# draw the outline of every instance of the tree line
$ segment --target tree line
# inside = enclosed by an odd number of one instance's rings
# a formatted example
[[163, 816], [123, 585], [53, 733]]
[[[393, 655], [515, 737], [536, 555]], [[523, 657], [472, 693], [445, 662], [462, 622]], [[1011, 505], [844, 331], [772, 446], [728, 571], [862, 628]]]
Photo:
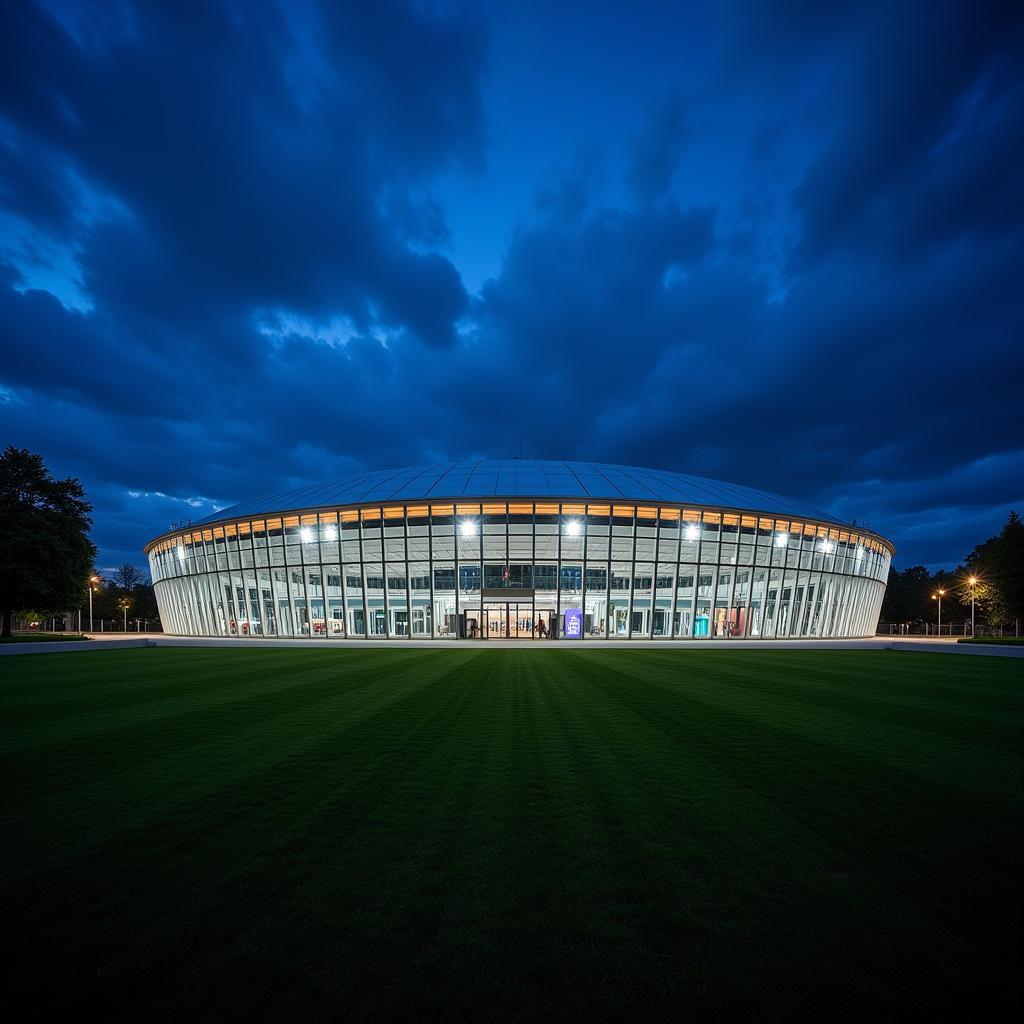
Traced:
[[[93, 620], [97, 629], [101, 620], [107, 622], [115, 621], [118, 627], [127, 619], [129, 626], [135, 620], [148, 621], [150, 628], [159, 621], [159, 615], [153, 585], [148, 582], [144, 573], [132, 563], [124, 563], [107, 576], [97, 572], [93, 578]], [[83, 610], [83, 623], [85, 623], [85, 614]]]
[[880, 618], [882, 622], [916, 624], [937, 621], [937, 601], [934, 596], [942, 590], [943, 621], [966, 620], [971, 616], [971, 599], [973, 594], [977, 623], [997, 627], [1013, 625], [1024, 618], [1024, 523], [1016, 511], [1011, 511], [1001, 531], [973, 549], [960, 566], [951, 571], [940, 570], [934, 573], [920, 565], [890, 572]]

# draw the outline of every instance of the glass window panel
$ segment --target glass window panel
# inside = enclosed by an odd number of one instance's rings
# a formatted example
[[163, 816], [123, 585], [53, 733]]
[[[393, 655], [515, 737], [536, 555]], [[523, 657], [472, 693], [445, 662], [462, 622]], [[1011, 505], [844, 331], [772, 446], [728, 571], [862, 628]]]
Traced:
[[532, 561], [533, 555], [533, 539], [532, 532], [523, 534], [511, 534], [508, 538], [508, 558], [513, 561]]
[[488, 589], [502, 588], [507, 586], [508, 568], [504, 562], [498, 563], [485, 563], [484, 568], [484, 582], [483, 586]]
[[459, 585], [460, 593], [465, 594], [479, 593], [481, 583], [481, 568], [479, 564], [461, 564], [459, 567]]
[[553, 563], [547, 563], [543, 564], [535, 564], [533, 573], [534, 579], [534, 587], [538, 590], [542, 590], [546, 592], [554, 592], [557, 588], [557, 565]]
[[430, 568], [429, 561], [411, 561], [408, 565], [410, 591], [414, 596], [429, 597], [431, 587]]
[[507, 555], [507, 540], [503, 522], [499, 528], [495, 528], [492, 532], [486, 532], [483, 537], [483, 559], [505, 559]]
[[561, 590], [577, 596], [581, 594], [583, 582], [583, 573], [581, 564], [570, 564], [568, 565], [563, 562], [560, 573], [560, 582]]
[[558, 534], [557, 517], [551, 516], [552, 522], [538, 522], [535, 534], [535, 556], [538, 560], [543, 559], [556, 559], [558, 555]]
[[430, 540], [425, 527], [415, 532], [411, 532], [407, 542], [408, 557], [410, 561], [429, 559], [430, 555]]

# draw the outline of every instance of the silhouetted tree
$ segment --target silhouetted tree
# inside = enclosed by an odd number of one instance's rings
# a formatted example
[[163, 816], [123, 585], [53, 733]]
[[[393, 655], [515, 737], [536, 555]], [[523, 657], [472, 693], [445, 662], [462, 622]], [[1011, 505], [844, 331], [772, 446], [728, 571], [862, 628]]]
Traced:
[[118, 613], [117, 602], [122, 593], [119, 589], [110, 579], [101, 577], [94, 590], [93, 607], [95, 621], [115, 619]]
[[134, 606], [134, 616], [148, 621], [151, 627], [159, 622], [159, 613], [153, 586], [147, 583], [138, 584], [132, 594]]
[[91, 506], [85, 499], [83, 485], [76, 479], [55, 480], [45, 466], [42, 457], [26, 450], [8, 446], [0, 456], [0, 608], [3, 636], [10, 636], [14, 609], [33, 607], [64, 609], [82, 606], [96, 548], [87, 536], [91, 523]]
[[917, 623], [927, 621], [931, 618], [930, 596], [933, 591], [933, 580], [925, 566], [913, 566], [901, 571], [891, 570], [881, 615], [882, 621], [905, 623]]
[[145, 578], [143, 572], [134, 564], [126, 562], [115, 570], [113, 574], [113, 581], [124, 593], [129, 594], [133, 592], [137, 586], [141, 584]]
[[1002, 625], [1024, 618], [1024, 523], [1016, 511], [1011, 511], [1000, 533], [976, 547], [966, 560], [969, 571], [977, 575], [990, 590], [986, 602], [986, 614], [989, 622], [995, 625]]

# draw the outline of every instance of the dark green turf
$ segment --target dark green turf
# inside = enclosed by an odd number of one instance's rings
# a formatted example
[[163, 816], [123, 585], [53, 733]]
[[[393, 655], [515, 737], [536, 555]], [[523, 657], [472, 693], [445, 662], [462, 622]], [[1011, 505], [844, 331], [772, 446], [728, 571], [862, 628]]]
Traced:
[[965, 644], [1015, 645], [1024, 643], [1024, 638], [1008, 637], [996, 637], [991, 637], [964, 638], [958, 639], [957, 643]]
[[0, 637], [0, 643], [6, 644], [21, 643], [58, 642], [81, 641], [86, 639], [84, 635], [68, 633], [23, 633], [5, 637]]
[[95, 1008], [134, 1019], [416, 1017], [431, 1011], [490, 1019], [735, 1017], [840, 1019], [1003, 1016], [1019, 1002], [1022, 806], [1022, 662], [1002, 659], [885, 652], [497, 650], [130, 650], [15, 656], [0, 660], [0, 748], [4, 830], [0, 868], [4, 919], [2, 1008], [80, 1017]]

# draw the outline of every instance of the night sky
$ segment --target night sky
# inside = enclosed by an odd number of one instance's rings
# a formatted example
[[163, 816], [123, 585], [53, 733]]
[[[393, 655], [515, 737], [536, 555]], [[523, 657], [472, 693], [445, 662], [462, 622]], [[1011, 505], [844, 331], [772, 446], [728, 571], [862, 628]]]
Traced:
[[547, 4], [357, 3], [11, 3], [0, 4], [0, 442], [40, 451], [55, 474], [81, 477], [94, 506], [100, 568], [142, 559], [142, 545], [171, 524], [262, 493], [374, 469], [477, 456], [581, 459], [673, 469], [778, 491], [870, 526], [897, 543], [896, 566], [952, 567], [1024, 503], [1021, 360], [1024, 325], [1024, 23], [1020, 4], [949, 3]]

